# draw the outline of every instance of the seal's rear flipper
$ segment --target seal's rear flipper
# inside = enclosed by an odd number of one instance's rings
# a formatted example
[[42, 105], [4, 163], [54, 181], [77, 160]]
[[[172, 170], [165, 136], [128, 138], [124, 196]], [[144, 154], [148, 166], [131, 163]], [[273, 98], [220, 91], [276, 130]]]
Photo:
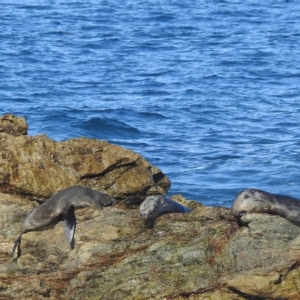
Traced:
[[75, 231], [76, 224], [76, 220], [74, 212], [74, 206], [72, 205], [70, 206], [69, 206], [63, 214], [64, 220], [63, 225], [65, 236], [68, 242], [68, 243], [72, 244], [73, 239]]
[[[21, 234], [16, 240], [15, 242], [12, 250], [11, 257], [14, 258], [14, 254], [17, 247], [20, 243], [21, 239]], [[19, 250], [18, 252], [18, 257], [19, 255]]]

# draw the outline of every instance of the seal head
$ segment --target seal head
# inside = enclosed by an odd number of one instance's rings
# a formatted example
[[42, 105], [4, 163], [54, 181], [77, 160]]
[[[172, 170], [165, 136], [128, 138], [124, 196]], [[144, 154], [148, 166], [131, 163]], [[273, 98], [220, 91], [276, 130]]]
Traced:
[[140, 206], [140, 214], [143, 219], [156, 218], [164, 214], [169, 213], [184, 213], [193, 211], [189, 208], [184, 206], [179, 203], [161, 195], [151, 195], [153, 196], [148, 196], [142, 203]]

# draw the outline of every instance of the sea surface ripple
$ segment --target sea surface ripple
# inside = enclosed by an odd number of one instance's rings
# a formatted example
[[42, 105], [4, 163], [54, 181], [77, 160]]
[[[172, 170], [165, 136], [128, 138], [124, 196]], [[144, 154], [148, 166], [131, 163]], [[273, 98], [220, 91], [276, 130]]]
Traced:
[[0, 114], [13, 113], [27, 118], [30, 136], [45, 133], [49, 137], [58, 141], [81, 136], [107, 140], [140, 153], [151, 163], [160, 168], [170, 179], [172, 183], [169, 195], [180, 193], [186, 197], [211, 205], [229, 206], [238, 192], [247, 187], [257, 188], [300, 198], [299, 184], [300, 180], [300, 132], [299, 128], [300, 112], [300, 1], [250, 1], [232, 0], [190, 1], [186, 0], [64, 1], [47, 0], [37, 1], [3, 0], [0, 4], [1, 17], [0, 28]]

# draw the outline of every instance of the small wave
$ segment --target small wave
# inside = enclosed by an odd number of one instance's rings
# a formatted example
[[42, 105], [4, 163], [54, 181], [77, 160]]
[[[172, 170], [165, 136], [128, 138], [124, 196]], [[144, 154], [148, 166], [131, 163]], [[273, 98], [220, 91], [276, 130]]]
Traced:
[[161, 113], [155, 112], [139, 112], [139, 114], [141, 117], [145, 117], [152, 120], [155, 120], [168, 119], [168, 117]]
[[121, 139], [125, 139], [130, 138], [128, 139], [138, 138], [142, 136], [141, 131], [130, 125], [124, 122], [122, 122], [116, 119], [94, 117], [86, 121], [81, 122], [77, 122], [72, 125], [83, 130], [85, 135], [89, 136], [93, 136], [98, 138], [108, 140]]
[[10, 98], [9, 101], [19, 103], [30, 103], [31, 101], [29, 99], [25, 98]]

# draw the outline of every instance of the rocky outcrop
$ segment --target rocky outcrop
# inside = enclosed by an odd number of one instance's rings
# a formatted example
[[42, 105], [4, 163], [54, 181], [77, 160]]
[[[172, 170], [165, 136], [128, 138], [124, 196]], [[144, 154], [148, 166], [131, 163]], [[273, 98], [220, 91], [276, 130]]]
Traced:
[[19, 234], [21, 221], [33, 206], [22, 198], [1, 193], [2, 217], [0, 224], [0, 299], [51, 299], [204, 299], [299, 299], [300, 249], [299, 227], [280, 217], [266, 214], [250, 214], [243, 217], [243, 222], [249, 223], [247, 227], [239, 227], [228, 208], [198, 206], [193, 212], [185, 214], [170, 214], [159, 217], [152, 228], [147, 227], [140, 217], [137, 209], [128, 209], [116, 207], [107, 207], [101, 210], [90, 208], [76, 210], [77, 224], [74, 250], [65, 240], [61, 222], [42, 231], [23, 234], [21, 246], [22, 255], [13, 261], [9, 256], [14, 240]]
[[[210, 300], [300, 299], [300, 227], [279, 216], [264, 214], [248, 214], [242, 217], [243, 227], [239, 226], [228, 208], [206, 207], [177, 195], [173, 199], [193, 209], [191, 213], [182, 214], [178, 213], [163, 215], [150, 224], [140, 218], [138, 208], [128, 209], [140, 203], [146, 194], [167, 192], [169, 182], [160, 170], [152, 166], [137, 154], [106, 142], [82, 138], [58, 143], [50, 140], [46, 136], [30, 137], [22, 135], [15, 136], [0, 132], [0, 186], [2, 191], [0, 198], [0, 299], [143, 299]], [[61, 222], [52, 224], [43, 230], [24, 234], [21, 243], [21, 257], [12, 260], [10, 256], [14, 241], [19, 235], [22, 222], [28, 212], [38, 205], [33, 199], [45, 199], [58, 190], [74, 184], [80, 184], [107, 192], [119, 199], [119, 205], [102, 209], [88, 208], [76, 210], [77, 223], [73, 250], [65, 239]]]
[[157, 194], [165, 194], [170, 186], [170, 181], [159, 169], [149, 163], [141, 156], [134, 152], [104, 141], [85, 138], [78, 138], [60, 142], [53, 141], [44, 135], [36, 136], [17, 135], [17, 128], [23, 135], [24, 129], [20, 124], [26, 123], [25, 119], [9, 115], [1, 119], [7, 127], [3, 126], [2, 131], [16, 134], [0, 133], [0, 191], [8, 193], [16, 193], [29, 196], [40, 200], [44, 200], [60, 190], [73, 185], [81, 185], [105, 192], [119, 200], [125, 201], [128, 206], [140, 203], [146, 195]]
[[0, 132], [8, 133], [8, 134], [16, 136], [25, 135], [27, 134], [28, 126], [26, 121], [25, 118], [19, 117], [17, 117], [11, 114], [6, 114], [1, 117], [0, 118]]

